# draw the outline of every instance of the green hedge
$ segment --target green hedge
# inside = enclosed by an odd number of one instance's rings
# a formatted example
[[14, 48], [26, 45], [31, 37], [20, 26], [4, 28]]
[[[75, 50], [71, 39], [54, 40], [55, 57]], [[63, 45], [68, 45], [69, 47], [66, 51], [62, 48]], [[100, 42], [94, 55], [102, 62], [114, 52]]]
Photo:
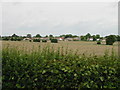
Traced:
[[101, 41], [97, 41], [97, 44], [101, 44]]
[[116, 40], [116, 39], [115, 35], [110, 35], [106, 37], [106, 45], [113, 45]]
[[51, 43], [58, 43], [58, 40], [56, 39], [51, 39]]
[[63, 55], [62, 48], [58, 48], [58, 50], [54, 50], [54, 49], [50, 47], [40, 48], [41, 49], [31, 53], [25, 53], [25, 52], [21, 50], [21, 51], [16, 48], [8, 48], [8, 47], [2, 50], [2, 67], [3, 73], [2, 77], [3, 81], [3, 88], [41, 88], [39, 87], [46, 88], [78, 88], [76, 89], [83, 88], [115, 88], [120, 89], [120, 58], [117, 57], [114, 53], [110, 56], [106, 54], [103, 56], [92, 56], [88, 57], [84, 55], [77, 55], [74, 53], [72, 54], [71, 52], [67, 51], [65, 55], [64, 53]]
[[40, 42], [40, 39], [33, 39], [33, 42]]
[[42, 40], [42, 42], [47, 42], [47, 40]]

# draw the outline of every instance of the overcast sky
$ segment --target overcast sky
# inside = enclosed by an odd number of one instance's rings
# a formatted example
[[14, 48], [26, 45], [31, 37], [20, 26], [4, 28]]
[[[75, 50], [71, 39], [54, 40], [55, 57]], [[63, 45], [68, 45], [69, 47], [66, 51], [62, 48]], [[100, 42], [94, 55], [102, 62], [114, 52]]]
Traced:
[[4, 3], [3, 2], [2, 15], [2, 35], [11, 35], [14, 33], [18, 34], [19, 35], [25, 35], [29, 33], [33, 35], [39, 34], [43, 35], [47, 35], [51, 34], [56, 35], [68, 34], [81, 35], [85, 35], [86, 33], [97, 34], [104, 36], [111, 34], [118, 34], [118, 8], [116, 3], [114, 2], [89, 2], [8, 2]]

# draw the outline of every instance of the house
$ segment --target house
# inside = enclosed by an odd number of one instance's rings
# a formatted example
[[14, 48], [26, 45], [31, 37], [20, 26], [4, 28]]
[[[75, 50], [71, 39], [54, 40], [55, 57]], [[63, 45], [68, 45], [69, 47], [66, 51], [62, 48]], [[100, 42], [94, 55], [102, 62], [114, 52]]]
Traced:
[[81, 40], [80, 37], [76, 37], [72, 39], [74, 40], [72, 41], [77, 41]]
[[49, 40], [49, 38], [47, 37], [44, 37], [39, 39], [43, 40]]
[[87, 41], [93, 41], [93, 38], [87, 38]]
[[25, 38], [22, 40], [33, 40], [30, 38]]
[[73, 41], [73, 38], [66, 38], [65, 41]]
[[101, 40], [104, 42], [107, 40], [105, 39]]
[[100, 41], [100, 39], [95, 40], [98, 41]]
[[57, 39], [59, 41], [63, 41], [64, 39], [64, 37], [58, 37], [54, 38]]

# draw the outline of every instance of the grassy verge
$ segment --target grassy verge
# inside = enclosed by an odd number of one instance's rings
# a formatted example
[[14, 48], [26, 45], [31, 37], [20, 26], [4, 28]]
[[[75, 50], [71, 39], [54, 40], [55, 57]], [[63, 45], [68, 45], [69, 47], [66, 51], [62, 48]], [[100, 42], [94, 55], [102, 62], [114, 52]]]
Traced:
[[31, 51], [30, 53], [26, 53], [25, 51], [19, 50], [16, 48], [11, 48], [7, 47], [2, 50], [2, 57], [3, 81], [3, 88], [41, 88], [39, 87], [46, 88], [120, 88], [120, 58], [114, 54], [114, 52], [110, 55], [107, 54], [107, 52], [102, 56], [98, 56], [94, 55], [90, 56], [89, 57], [84, 54], [82, 55], [78, 55], [77, 52], [73, 53], [73, 52], [67, 49], [63, 49], [63, 47], [59, 48], [56, 50], [54, 50], [54, 47], [49, 47], [47, 46], [43, 48], [39, 47], [39, 49], [35, 51]]

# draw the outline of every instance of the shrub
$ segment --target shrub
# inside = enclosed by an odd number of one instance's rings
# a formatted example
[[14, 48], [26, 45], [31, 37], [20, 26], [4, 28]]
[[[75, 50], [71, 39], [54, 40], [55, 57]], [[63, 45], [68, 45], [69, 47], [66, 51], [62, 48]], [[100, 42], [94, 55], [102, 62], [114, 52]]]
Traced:
[[42, 42], [47, 42], [47, 40], [42, 40]]
[[75, 40], [75, 39], [72, 41], [78, 41], [80, 40]]
[[101, 44], [101, 41], [97, 41], [97, 44]]
[[13, 37], [9, 40], [14, 41], [21, 41], [23, 39], [19, 37]]
[[[112, 55], [110, 56], [106, 54], [104, 55], [106, 56], [93, 56], [87, 57], [83, 55], [77, 55], [77, 54], [67, 50], [68, 54], [61, 54], [61, 48], [57, 50], [52, 48], [52, 47], [43, 47], [36, 51], [31, 53], [26, 53], [22, 50], [16, 49], [18, 48], [7, 47], [2, 50], [2, 76], [3, 84], [2, 88], [4, 89], [9, 88], [36, 88], [36, 89], [41, 87], [44, 88], [74, 88], [78, 89], [83, 88], [116, 88], [119, 90], [120, 86], [120, 67], [120, 57], [119, 59], [116, 55]], [[32, 48], [31, 51], [33, 51]]]
[[3, 37], [2, 40], [3, 40], [7, 41], [11, 39], [8, 37]]
[[40, 39], [33, 39], [33, 42], [40, 42]]
[[58, 43], [58, 40], [56, 39], [51, 39], [51, 43]]
[[116, 41], [116, 37], [114, 35], [110, 35], [106, 37], [106, 45], [114, 45], [112, 44]]
[[32, 40], [29, 40], [29, 42], [32, 42]]

